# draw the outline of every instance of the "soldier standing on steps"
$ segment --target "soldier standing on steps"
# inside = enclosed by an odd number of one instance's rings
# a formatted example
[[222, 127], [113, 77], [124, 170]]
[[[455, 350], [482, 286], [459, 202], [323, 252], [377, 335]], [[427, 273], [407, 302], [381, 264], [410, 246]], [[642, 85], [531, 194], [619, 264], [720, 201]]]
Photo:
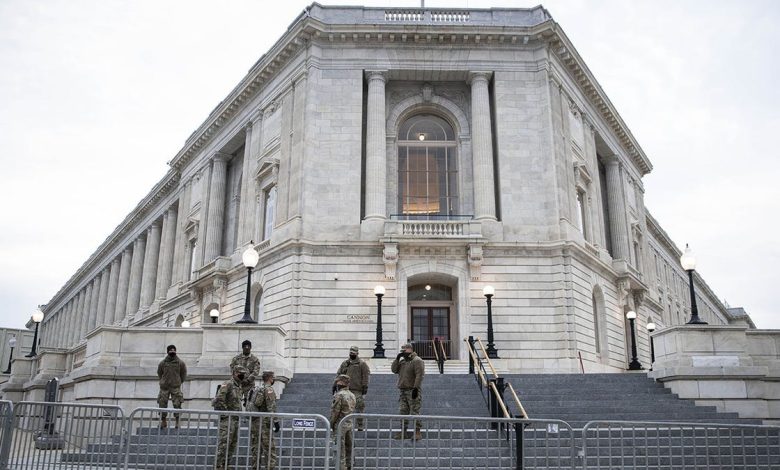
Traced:
[[[332, 403], [330, 420], [332, 429], [335, 434], [338, 423], [345, 417], [354, 412], [356, 400], [354, 394], [349, 390], [350, 382], [350, 376], [343, 374], [337, 376], [334, 386], [337, 390], [334, 394]], [[349, 421], [345, 421], [342, 427], [342, 435], [339, 443], [341, 456], [339, 470], [347, 470], [351, 469], [352, 457], [352, 423]]]
[[[355, 413], [365, 413], [365, 405], [364, 396], [367, 392], [369, 383], [370, 371], [367, 363], [358, 357], [359, 349], [357, 346], [351, 346], [349, 353], [349, 358], [342, 363], [337, 372], [337, 375], [348, 375], [350, 379], [349, 389], [356, 398]], [[358, 430], [363, 430], [363, 418], [358, 418], [357, 422]]]
[[[222, 384], [219, 388], [215, 397], [212, 401], [214, 410], [223, 411], [242, 411], [241, 398], [241, 385], [248, 375], [245, 367], [239, 365], [232, 369], [232, 378]], [[236, 448], [239, 416], [220, 416], [219, 421], [219, 433], [217, 453], [215, 465], [215, 469], [222, 470], [229, 468], [228, 464], [232, 458]]]
[[[181, 409], [183, 400], [183, 394], [181, 388], [182, 383], [186, 378], [187, 373], [186, 364], [178, 358], [177, 353], [176, 346], [172, 344], [166, 347], [167, 355], [158, 365], [157, 373], [159, 380], [159, 390], [157, 402], [160, 408], [167, 408], [169, 397], [172, 402], [174, 409]], [[161, 412], [160, 428], [163, 429], [167, 428], [167, 412]], [[175, 421], [175, 427], [179, 429], [179, 413], [174, 413]]]
[[[399, 403], [399, 414], [404, 415], [419, 415], [421, 410], [422, 398], [421, 387], [425, 371], [424, 363], [422, 359], [414, 353], [412, 345], [407, 343], [402, 346], [401, 351], [391, 365], [391, 369], [393, 373], [398, 374], [398, 387], [400, 392]], [[407, 421], [403, 419], [402, 424], [402, 431], [393, 435], [394, 439], [405, 439], [411, 437], [406, 433]], [[418, 440], [422, 439], [421, 428], [421, 422], [415, 419], [415, 430], [414, 439]]]
[[[279, 422], [269, 418], [252, 417], [251, 422], [251, 437], [252, 469], [261, 468], [271, 470], [276, 468], [277, 455], [273, 439], [270, 433], [273, 421], [273, 429], [275, 433], [279, 433]], [[275, 375], [273, 371], [263, 371], [262, 376], [262, 384], [251, 391], [248, 400], [247, 411], [255, 412], [276, 413], [276, 396], [273, 386]], [[266, 458], [266, 464], [259, 467], [258, 462], [263, 454]]]
[[255, 386], [255, 382], [258, 377], [260, 377], [261, 369], [261, 363], [260, 359], [251, 353], [252, 343], [247, 339], [242, 342], [242, 353], [234, 357], [231, 361], [230, 366], [231, 370], [239, 365], [244, 367], [248, 371], [245, 378], [241, 385], [243, 402], [246, 404], [247, 395]]

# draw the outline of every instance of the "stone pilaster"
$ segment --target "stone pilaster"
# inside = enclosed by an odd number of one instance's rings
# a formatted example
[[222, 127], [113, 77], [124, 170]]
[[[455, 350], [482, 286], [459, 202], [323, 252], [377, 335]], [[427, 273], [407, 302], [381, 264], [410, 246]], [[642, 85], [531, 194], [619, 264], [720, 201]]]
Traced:
[[101, 273], [100, 278], [100, 287], [98, 299], [97, 315], [96, 319], [95, 326], [102, 326], [105, 322], [105, 317], [107, 298], [108, 293], [110, 272], [109, 267], [105, 267]]
[[140, 309], [144, 310], [148, 308], [154, 299], [160, 246], [161, 240], [161, 231], [159, 223], [155, 222], [151, 226], [147, 231], [147, 243], [145, 251], [144, 266], [143, 264], [140, 303]]
[[214, 156], [213, 160], [208, 209], [206, 237], [203, 264], [211, 263], [216, 257], [221, 255], [222, 239], [225, 211], [227, 164], [228, 155], [218, 153]]
[[365, 219], [386, 219], [386, 130], [385, 95], [386, 73], [379, 71], [367, 71], [366, 75], [368, 83], [366, 142], [366, 174], [365, 197]]
[[78, 294], [78, 298], [75, 311], [73, 328], [71, 332], [71, 347], [77, 344], [80, 342], [82, 325], [86, 320], [84, 313], [85, 293], [86, 295], [85, 289], [81, 289]]
[[158, 299], [164, 299], [170, 286], [172, 281], [172, 277], [174, 250], [177, 224], [177, 212], [174, 207], [170, 207], [166, 212], [163, 223], [163, 234], [159, 258], [156, 297]]
[[83, 307], [82, 312], [82, 319], [80, 323], [80, 327], [79, 336], [80, 339], [84, 338], [89, 330], [89, 324], [92, 307], [93, 285], [91, 280], [87, 285], [85, 289], [85, 298]]
[[609, 213], [609, 219], [613, 256], [614, 260], [622, 260], [629, 261], [629, 245], [625, 201], [621, 176], [621, 165], [617, 157], [614, 156], [606, 161], [607, 191], [607, 197]]
[[471, 91], [472, 133], [473, 177], [474, 189], [475, 219], [496, 219], [492, 137], [491, 115], [488, 85], [491, 74], [490, 72], [471, 72], [470, 77]]
[[138, 310], [140, 302], [141, 286], [145, 253], [146, 240], [142, 237], [138, 237], [134, 242], [132, 262], [131, 266], [126, 311], [126, 317], [134, 315]]
[[110, 267], [108, 287], [104, 318], [103, 323], [108, 325], [113, 324], [115, 315], [119, 282], [120, 270], [120, 258], [116, 258], [112, 260]]
[[[245, 141], [241, 183], [242, 183], [240, 204], [239, 235], [236, 246], [240, 247], [249, 242], [252, 238], [255, 221], [255, 206], [253, 205], [255, 189], [254, 191], [255, 181], [251, 173], [254, 166], [256, 155], [253, 154], [252, 149], [253, 134], [255, 133], [253, 121], [249, 121], [245, 127]], [[255, 119], [262, 124], [262, 113]], [[263, 125], [259, 125], [258, 132]]]
[[93, 286], [92, 295], [89, 311], [89, 321], [87, 331], [88, 332], [94, 329], [96, 325], [96, 321], [97, 317], [98, 309], [100, 286], [100, 276], [99, 274], [95, 276], [92, 282], [92, 288]]
[[[202, 169], [199, 182], [201, 190], [199, 216], [200, 222], [199, 222], [196, 251], [194, 255], [194, 265], [196, 270], [205, 265], [204, 254], [204, 250], [207, 233], [208, 221], [209, 191], [212, 170], [210, 162]], [[189, 279], [189, 268], [188, 264], [185, 268], [185, 275], [184, 279]]]
[[132, 247], [128, 246], [123, 251], [121, 258], [117, 290], [116, 307], [114, 313], [113, 323], [119, 322], [125, 315], [127, 311], [127, 301], [129, 294], [130, 277], [133, 254]]

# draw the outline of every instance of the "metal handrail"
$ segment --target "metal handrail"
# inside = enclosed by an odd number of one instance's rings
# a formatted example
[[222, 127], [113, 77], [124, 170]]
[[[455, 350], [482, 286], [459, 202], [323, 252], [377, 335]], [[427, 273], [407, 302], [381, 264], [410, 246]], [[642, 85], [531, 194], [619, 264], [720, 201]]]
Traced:
[[448, 360], [447, 353], [446, 355], [446, 350], [442, 341], [439, 341], [439, 345], [441, 349], [441, 352], [442, 358], [444, 361]]
[[503, 412], [505, 418], [512, 418], [508, 411], [502, 398], [494, 382], [489, 383], [491, 390], [492, 390], [496, 400]]
[[469, 344], [467, 338], [464, 338], [464, 342], [466, 342], [468, 346], [467, 349], [468, 350], [477, 375], [482, 385], [485, 386], [487, 385], [487, 380], [483, 371], [484, 367], [483, 365]]
[[476, 339], [475, 337], [475, 342], [479, 343], [480, 347], [481, 348], [487, 362], [494, 376], [494, 378], [499, 378], [499, 376], [489, 357], [485, 348], [479, 337], [477, 337]]
[[435, 360], [438, 364], [439, 360], [439, 356], [436, 345], [436, 343], [438, 342], [434, 341], [433, 346], [433, 350], [435, 358]]
[[521, 413], [523, 418], [528, 418], [528, 415], [521, 402], [511, 383], [507, 382], [506, 384], [511, 392], [514, 398], [516, 404], [518, 408]]

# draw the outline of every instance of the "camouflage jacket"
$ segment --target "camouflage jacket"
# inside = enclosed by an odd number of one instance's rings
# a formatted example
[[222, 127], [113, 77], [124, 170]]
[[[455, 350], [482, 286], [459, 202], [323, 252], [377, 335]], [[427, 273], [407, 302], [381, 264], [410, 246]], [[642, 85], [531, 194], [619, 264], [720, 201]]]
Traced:
[[[331, 415], [330, 420], [332, 428], [335, 429], [341, 419], [350, 414], [353, 413], [356, 405], [356, 399], [353, 393], [346, 388], [344, 388], [334, 393], [331, 409]], [[348, 425], [347, 428], [352, 427]]]
[[173, 358], [167, 356], [158, 365], [157, 373], [161, 389], [162, 388], [170, 388], [180, 386], [186, 378], [187, 374], [186, 364], [177, 356]]
[[243, 366], [248, 370], [248, 374], [242, 385], [250, 385], [254, 386], [255, 381], [261, 376], [261, 360], [256, 356], [250, 353], [247, 357], [242, 353], [234, 357], [231, 361], [230, 366], [231, 372], [237, 366]]
[[349, 389], [355, 391], [360, 391], [369, 384], [370, 372], [369, 368], [365, 361], [359, 358], [354, 360], [348, 359], [343, 362], [337, 371], [337, 375], [344, 374], [350, 376], [350, 384]]
[[247, 411], [266, 412], [272, 413], [276, 412], [276, 395], [272, 386], [267, 384], [265, 382], [252, 390], [249, 395]]
[[241, 403], [242, 399], [241, 384], [237, 381], [232, 379], [223, 383], [220, 387], [213, 401], [213, 406], [214, 410], [223, 411], [241, 411], [242, 409]]
[[424, 361], [414, 352], [407, 358], [395, 359], [390, 367], [393, 373], [398, 374], [398, 381], [397, 385], [399, 389], [406, 390], [415, 388], [420, 389], [425, 371]]

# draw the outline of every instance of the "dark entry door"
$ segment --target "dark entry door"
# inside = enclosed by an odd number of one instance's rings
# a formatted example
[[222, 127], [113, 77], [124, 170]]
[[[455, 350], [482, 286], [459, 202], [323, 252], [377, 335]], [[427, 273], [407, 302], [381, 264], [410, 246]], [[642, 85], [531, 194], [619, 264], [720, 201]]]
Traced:
[[438, 338], [444, 346], [448, 357], [450, 357], [450, 311], [449, 307], [412, 307], [411, 312], [411, 321], [412, 339], [415, 345], [415, 350], [420, 357], [424, 359], [434, 359], [435, 355], [433, 349], [434, 338]]

